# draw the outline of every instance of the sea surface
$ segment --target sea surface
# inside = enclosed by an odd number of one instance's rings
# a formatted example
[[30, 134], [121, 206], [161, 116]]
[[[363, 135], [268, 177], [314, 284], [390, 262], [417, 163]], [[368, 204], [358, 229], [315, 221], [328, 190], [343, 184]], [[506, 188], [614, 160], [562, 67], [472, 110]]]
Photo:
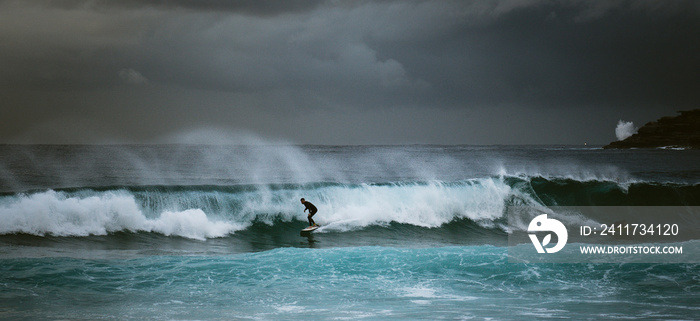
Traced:
[[[586, 146], [316, 146], [256, 145], [244, 146], [148, 145], [67, 146], [53, 145], [1, 145], [0, 150], [0, 320], [443, 320], [611, 320], [697, 320], [700, 316], [700, 266], [696, 263], [602, 263], [513, 263], [508, 261], [508, 224], [504, 210], [510, 206], [700, 206], [700, 151], [664, 149], [640, 150], [607, 150]], [[302, 196], [319, 208], [314, 220], [323, 226], [311, 235], [301, 236], [299, 231], [307, 225]], [[698, 246], [697, 240], [689, 240], [686, 246]]]

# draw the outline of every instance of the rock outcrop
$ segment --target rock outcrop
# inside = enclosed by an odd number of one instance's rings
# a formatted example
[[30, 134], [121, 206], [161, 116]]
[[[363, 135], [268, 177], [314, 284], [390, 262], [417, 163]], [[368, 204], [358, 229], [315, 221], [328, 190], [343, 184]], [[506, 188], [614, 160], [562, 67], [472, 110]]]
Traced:
[[646, 124], [638, 129], [637, 133], [621, 141], [615, 141], [603, 147], [607, 149], [648, 148], [670, 147], [675, 148], [685, 148], [700, 149], [700, 109], [686, 111], [679, 111], [679, 115], [674, 117], [664, 117]]

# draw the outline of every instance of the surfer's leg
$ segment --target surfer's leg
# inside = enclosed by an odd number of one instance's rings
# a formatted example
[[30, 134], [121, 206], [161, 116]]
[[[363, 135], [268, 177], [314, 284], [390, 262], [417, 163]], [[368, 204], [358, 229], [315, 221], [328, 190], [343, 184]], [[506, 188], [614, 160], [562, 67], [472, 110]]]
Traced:
[[312, 218], [312, 216], [314, 215], [310, 214], [306, 217], [308, 217], [309, 225], [310, 226], [314, 226], [315, 224], [315, 223]]

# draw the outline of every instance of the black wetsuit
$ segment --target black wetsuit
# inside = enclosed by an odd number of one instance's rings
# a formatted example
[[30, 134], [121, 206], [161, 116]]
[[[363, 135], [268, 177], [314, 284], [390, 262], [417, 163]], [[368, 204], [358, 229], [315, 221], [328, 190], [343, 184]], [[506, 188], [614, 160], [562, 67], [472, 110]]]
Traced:
[[304, 213], [308, 208], [309, 212], [308, 218], [309, 222], [310, 226], [316, 225], [312, 218], [313, 215], [317, 212], [317, 208], [310, 202], [309, 201], [305, 201], [304, 204], [305, 206]]

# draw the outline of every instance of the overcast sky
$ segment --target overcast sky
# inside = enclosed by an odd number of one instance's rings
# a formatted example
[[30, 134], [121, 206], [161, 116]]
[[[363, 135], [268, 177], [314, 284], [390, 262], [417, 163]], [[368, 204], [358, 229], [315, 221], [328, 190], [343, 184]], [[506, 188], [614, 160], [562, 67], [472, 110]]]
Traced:
[[0, 0], [0, 143], [104, 143], [225, 142], [233, 137], [258, 137], [301, 144], [384, 144], [425, 143], [448, 144], [603, 144], [614, 140], [617, 120], [634, 121], [637, 126], [680, 110], [700, 108], [700, 1], [581, 1], [499, 0], [485, 1], [363, 1], [91, 0]]

